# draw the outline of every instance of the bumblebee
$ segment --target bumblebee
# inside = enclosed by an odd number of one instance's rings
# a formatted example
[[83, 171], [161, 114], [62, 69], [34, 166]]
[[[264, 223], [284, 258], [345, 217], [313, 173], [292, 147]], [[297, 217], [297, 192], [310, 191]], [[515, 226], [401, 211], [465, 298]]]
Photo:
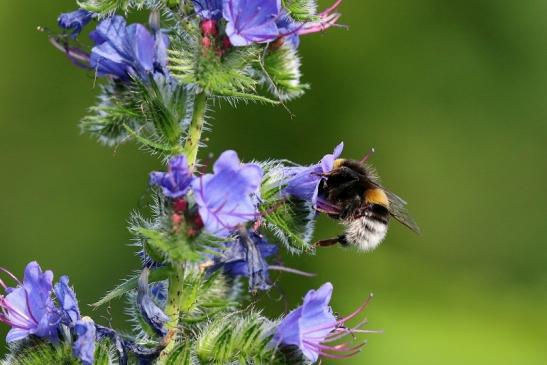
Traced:
[[317, 205], [317, 210], [326, 214], [333, 218], [341, 221], [345, 226], [345, 232], [340, 236], [316, 242], [316, 246], [329, 246], [339, 243], [344, 246], [351, 246], [363, 251], [369, 251], [374, 249], [380, 244], [387, 234], [389, 220], [392, 217], [413, 231], [419, 234], [420, 230], [417, 224], [408, 214], [405, 201], [380, 185], [378, 176], [373, 168], [365, 163], [374, 149], [361, 160], [338, 159], [334, 161], [333, 169], [329, 172], [324, 174], [319, 187]]

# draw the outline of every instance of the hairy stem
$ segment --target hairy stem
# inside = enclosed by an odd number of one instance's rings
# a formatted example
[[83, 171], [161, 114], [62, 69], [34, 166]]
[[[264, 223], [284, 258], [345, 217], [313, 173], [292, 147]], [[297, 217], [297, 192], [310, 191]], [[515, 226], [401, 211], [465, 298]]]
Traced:
[[[168, 295], [168, 301], [165, 309], [165, 313], [170, 319], [167, 325], [168, 333], [165, 339], [165, 347], [160, 355], [159, 364], [163, 364], [176, 346], [177, 332], [181, 313], [184, 309], [183, 287], [184, 273], [183, 262], [173, 266], [172, 271], [168, 279], [169, 284]], [[186, 155], [189, 166], [192, 169], [195, 165], [205, 119], [207, 97], [205, 93], [201, 92], [195, 96], [192, 119], [188, 129], [186, 140], [183, 149], [185, 155]]]
[[184, 269], [181, 263], [173, 267], [168, 279], [169, 283], [168, 294], [168, 301], [165, 308], [165, 313], [170, 319], [166, 326], [168, 330], [168, 333], [165, 338], [165, 347], [160, 356], [158, 364], [163, 364], [171, 352], [175, 348], [180, 314], [180, 308], [182, 300], [182, 294], [184, 275]]
[[184, 146], [184, 153], [187, 157], [190, 168], [193, 168], [196, 162], [202, 132], [205, 120], [205, 116], [207, 100], [207, 96], [203, 91], [195, 96], [193, 113], [191, 123], [188, 129], [186, 140]]

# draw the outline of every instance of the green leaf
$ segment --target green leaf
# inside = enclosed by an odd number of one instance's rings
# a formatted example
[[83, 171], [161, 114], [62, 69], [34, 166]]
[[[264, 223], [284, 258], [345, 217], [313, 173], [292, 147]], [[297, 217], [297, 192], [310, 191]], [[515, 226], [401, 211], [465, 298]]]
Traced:
[[241, 92], [237, 92], [226, 90], [222, 91], [218, 91], [217, 95], [223, 97], [229, 102], [233, 104], [238, 101], [252, 101], [266, 104], [275, 105], [279, 105], [280, 103], [279, 101], [268, 98], [263, 96], [252, 94], [245, 93]]
[[181, 319], [182, 323], [197, 323], [212, 317], [219, 312], [233, 308], [238, 304], [230, 298], [228, 286], [224, 277], [219, 271], [206, 275], [200, 270], [186, 270], [182, 285], [182, 300], [180, 305]]
[[115, 352], [108, 340], [107, 342], [103, 340], [97, 343], [95, 352], [94, 357], [95, 355], [95, 361], [94, 365], [111, 365], [117, 362], [113, 361], [118, 355], [114, 355]]
[[161, 1], [149, 0], [79, 0], [77, 2], [80, 7], [89, 11], [97, 13], [103, 17], [109, 16], [117, 12], [126, 12], [131, 9], [135, 9], [152, 8], [159, 6], [161, 3]]
[[212, 96], [226, 97], [230, 101], [237, 101], [241, 100], [274, 104], [279, 104], [279, 102], [257, 94], [256, 88], [259, 81], [253, 66], [258, 63], [264, 46], [234, 47], [221, 57], [210, 49], [203, 49], [197, 40], [198, 36], [190, 37], [186, 35], [175, 42], [174, 49], [169, 51], [170, 57], [169, 65], [172, 75], [184, 84], [195, 84]]
[[169, 355], [164, 361], [164, 365], [189, 365], [193, 364], [192, 359], [191, 346], [189, 342], [182, 344], [178, 345]]
[[[122, 282], [122, 283], [115, 288], [108, 292], [102, 299], [95, 303], [90, 306], [97, 308], [111, 301], [124, 295], [137, 288], [138, 280], [140, 273], [139, 273]], [[167, 267], [160, 267], [150, 271], [149, 282], [156, 282], [161, 281], [167, 279], [170, 269]]]
[[11, 353], [6, 356], [1, 362], [2, 365], [37, 365], [52, 364], [75, 365], [81, 365], [81, 362], [73, 356], [72, 349], [70, 345], [66, 343], [59, 343], [58, 345], [54, 345], [37, 340], [26, 340], [17, 347], [12, 349]]
[[180, 143], [187, 114], [187, 94], [184, 86], [177, 83], [172, 80], [161, 75], [157, 75], [144, 82], [138, 79], [122, 84], [109, 79], [102, 87], [98, 104], [90, 108], [88, 116], [84, 117], [81, 122], [82, 130], [98, 137], [99, 141], [109, 146], [115, 146], [132, 138], [142, 145], [157, 153], [170, 154], [180, 153]]
[[145, 248], [146, 248], [155, 254], [155, 256], [160, 255], [167, 261], [175, 264], [186, 261], [190, 261], [197, 262], [201, 260], [202, 256], [197, 248], [191, 247], [186, 238], [181, 235], [176, 234], [174, 235], [168, 234], [151, 229], [143, 228], [142, 227], [136, 231], [145, 239]]

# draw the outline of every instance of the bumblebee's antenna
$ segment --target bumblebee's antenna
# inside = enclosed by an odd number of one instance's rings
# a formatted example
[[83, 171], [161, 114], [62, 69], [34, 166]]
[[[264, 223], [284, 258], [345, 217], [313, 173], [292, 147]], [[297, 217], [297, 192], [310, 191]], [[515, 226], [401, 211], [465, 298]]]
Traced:
[[360, 161], [361, 165], [362, 164], [366, 163], [371, 156], [375, 153], [375, 149], [373, 148], [371, 148], [367, 153]]

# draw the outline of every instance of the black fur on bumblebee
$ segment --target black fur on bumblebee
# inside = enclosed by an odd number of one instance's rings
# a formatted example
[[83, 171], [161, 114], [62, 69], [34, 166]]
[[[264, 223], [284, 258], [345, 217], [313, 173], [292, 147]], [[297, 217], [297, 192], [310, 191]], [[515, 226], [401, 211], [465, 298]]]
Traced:
[[334, 245], [339, 243], [343, 246], [351, 246], [363, 251], [370, 251], [377, 247], [386, 236], [389, 220], [391, 216], [418, 234], [420, 232], [419, 227], [409, 215], [406, 209], [406, 202], [380, 185], [378, 176], [373, 168], [365, 163], [371, 153], [361, 160], [336, 159], [332, 170], [324, 175], [319, 187], [317, 210], [326, 214], [333, 218], [341, 221], [345, 227], [345, 231], [342, 235], [316, 242], [315, 247], [322, 247]]

